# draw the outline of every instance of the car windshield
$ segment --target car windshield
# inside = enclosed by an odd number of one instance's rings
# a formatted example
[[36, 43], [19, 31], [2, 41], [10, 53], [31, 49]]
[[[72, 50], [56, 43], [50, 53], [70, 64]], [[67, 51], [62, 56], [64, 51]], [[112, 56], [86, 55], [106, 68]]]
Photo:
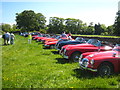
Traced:
[[112, 49], [115, 51], [119, 51], [120, 53], [120, 44], [116, 44], [116, 46]]
[[60, 36], [57, 36], [56, 39], [60, 39]]
[[74, 40], [78, 41], [82, 41], [84, 39], [79, 37], [78, 37]]
[[90, 41], [89, 39], [87, 43], [90, 44], [94, 45], [95, 46], [101, 46], [101, 42], [99, 40], [95, 39], [90, 39]]
[[40, 37], [43, 37], [43, 35], [41, 34], [37, 35]]

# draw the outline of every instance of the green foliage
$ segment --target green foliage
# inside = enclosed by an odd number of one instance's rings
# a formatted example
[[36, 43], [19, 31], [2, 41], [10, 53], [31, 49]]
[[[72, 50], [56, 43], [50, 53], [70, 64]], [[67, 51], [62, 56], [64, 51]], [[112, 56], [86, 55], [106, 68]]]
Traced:
[[71, 18], [67, 18], [66, 20], [65, 18], [65, 23], [67, 32], [70, 32], [74, 34], [80, 32], [82, 25], [82, 21], [78, 19]]
[[46, 33], [48, 32], [44, 29], [43, 29], [38, 30], [42, 33]]
[[107, 28], [108, 35], [113, 35], [114, 31], [114, 29], [113, 25], [109, 26]]
[[64, 32], [65, 28], [64, 24], [62, 23], [64, 23], [64, 19], [63, 18], [55, 17], [50, 17], [49, 22], [49, 26], [48, 24], [49, 30], [48, 28], [48, 33], [60, 33]]
[[101, 33], [101, 35], [108, 35], [108, 32], [103, 32], [105, 33]]
[[102, 34], [105, 30], [106, 32], [106, 26], [102, 24], [98, 23], [98, 26], [96, 23], [94, 27], [95, 29], [94, 35], [101, 35], [101, 32]]
[[28, 44], [28, 42], [27, 38], [20, 36], [16, 35], [15, 43], [14, 45], [2, 46], [2, 88], [120, 88], [120, 74], [109, 77], [101, 78], [103, 77], [97, 77], [93, 74], [92, 73], [80, 70], [79, 67], [78, 63], [69, 63], [58, 54], [55, 49], [43, 49], [43, 44], [39, 44], [34, 41], [33, 40], [31, 44]]
[[3, 25], [0, 25], [1, 30], [2, 28], [2, 32], [12, 32], [19, 31], [21, 30], [17, 29], [17, 27], [14, 23], [13, 25], [7, 24], [2, 24]]
[[114, 34], [120, 36], [120, 11], [118, 11], [117, 14], [116, 21], [115, 19], [114, 26]]
[[65, 32], [69, 33], [70, 32], [73, 34], [90, 35], [118, 35], [119, 37], [120, 33], [120, 11], [117, 12], [117, 16], [115, 21], [113, 25], [107, 27], [103, 24], [98, 23], [98, 24], [93, 25], [93, 22], [91, 22], [88, 26], [85, 22], [84, 24], [83, 21], [79, 19], [69, 18], [63, 19], [65, 18], [55, 17], [50, 17], [49, 19], [49, 23], [48, 25], [44, 24], [46, 23], [46, 17], [41, 13], [35, 13], [34, 11], [30, 10], [24, 10], [24, 11], [20, 13], [16, 13], [16, 20], [17, 26], [15, 25], [12, 26], [8, 24], [2, 24], [2, 26], [0, 25], [2, 29], [2, 31], [9, 31], [7, 32], [18, 31], [26, 32], [31, 31], [29, 32], [34, 31], [40, 31], [44, 33], [51, 33], [60, 34], [65, 31]]
[[30, 10], [25, 10], [21, 13], [17, 13], [16, 16], [16, 20], [18, 28], [22, 30], [23, 31], [29, 31], [38, 30], [42, 28], [43, 29], [45, 25], [46, 19], [45, 21], [45, 17], [40, 13], [37, 13], [37, 15], [34, 11]]
[[12, 31], [11, 26], [10, 24], [2, 24], [1, 27], [2, 27], [2, 31], [7, 32], [11, 32]]

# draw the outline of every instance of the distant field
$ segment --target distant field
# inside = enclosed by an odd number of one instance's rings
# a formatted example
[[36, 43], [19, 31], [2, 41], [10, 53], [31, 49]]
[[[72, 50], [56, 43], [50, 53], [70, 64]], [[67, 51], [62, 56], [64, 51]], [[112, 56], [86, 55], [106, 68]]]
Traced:
[[15, 43], [14, 45], [2, 46], [2, 88], [120, 88], [120, 74], [116, 74], [111, 76], [112, 77], [103, 77], [105, 78], [95, 76], [95, 75], [89, 72], [84, 71], [80, 70], [78, 63], [69, 63], [59, 55], [55, 49], [44, 49], [43, 44], [32, 41], [32, 44], [28, 44], [27, 42], [27, 38], [20, 36], [16, 35]]
[[102, 37], [115, 38], [120, 38], [120, 36], [108, 36], [96, 35], [84, 35], [72, 34], [74, 36], [82, 36], [95, 37]]

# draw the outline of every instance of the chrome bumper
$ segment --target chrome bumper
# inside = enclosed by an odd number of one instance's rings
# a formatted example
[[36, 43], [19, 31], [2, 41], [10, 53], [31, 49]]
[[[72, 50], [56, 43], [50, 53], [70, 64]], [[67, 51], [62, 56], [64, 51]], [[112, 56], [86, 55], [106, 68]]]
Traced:
[[55, 48], [55, 49], [59, 51], [61, 50], [56, 47]]
[[63, 53], [59, 52], [60, 56], [61, 54], [63, 58], [68, 59], [68, 56], [64, 55]]
[[45, 47], [49, 47], [51, 45], [44, 45]]
[[80, 64], [80, 68], [83, 69], [88, 70], [93, 72], [97, 72], [97, 69], [93, 69], [85, 67], [81, 65]]
[[68, 59], [68, 56], [64, 55], [62, 56], [66, 59]]

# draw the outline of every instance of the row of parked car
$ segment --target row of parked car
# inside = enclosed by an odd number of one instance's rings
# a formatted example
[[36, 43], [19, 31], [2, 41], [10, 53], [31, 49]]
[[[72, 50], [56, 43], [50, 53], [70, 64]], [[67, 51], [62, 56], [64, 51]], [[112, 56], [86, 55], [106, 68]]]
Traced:
[[55, 35], [51, 36], [47, 34], [40, 34], [36, 35], [32, 35], [34, 41], [35, 39], [37, 42], [41, 42], [43, 43], [45, 48], [53, 48], [58, 50], [59, 54], [63, 56], [63, 58], [67, 59], [70, 62], [79, 62], [80, 68], [81, 69], [90, 71], [95, 72], [97, 72], [98, 75], [103, 76], [108, 75], [108, 76], [114, 73], [119, 73], [120, 71], [120, 44], [113, 45], [108, 42], [102, 41], [95, 39], [84, 38], [78, 37], [75, 39], [69, 39], [62, 37], [59, 35]]

